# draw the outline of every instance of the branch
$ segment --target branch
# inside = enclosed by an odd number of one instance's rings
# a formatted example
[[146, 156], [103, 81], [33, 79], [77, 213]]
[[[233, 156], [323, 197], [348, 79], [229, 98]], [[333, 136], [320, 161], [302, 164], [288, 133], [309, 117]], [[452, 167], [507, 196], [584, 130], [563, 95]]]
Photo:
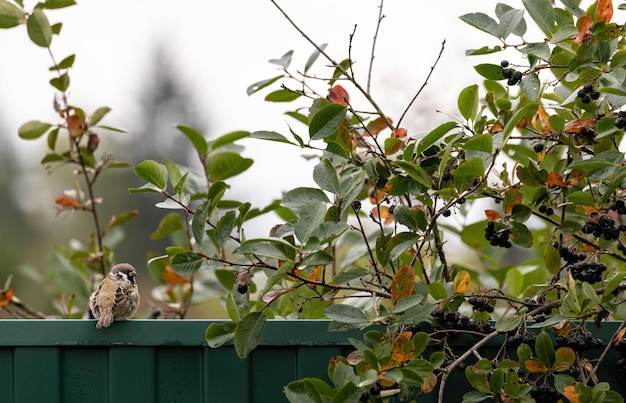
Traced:
[[417, 98], [421, 93], [425, 87], [428, 83], [428, 81], [433, 73], [435, 68], [439, 62], [442, 56], [445, 46], [446, 40], [445, 42], [445, 38], [441, 45], [440, 51], [434, 63], [431, 67], [429, 72], [426, 78], [421, 86], [402, 114], [396, 126], [400, 127], [403, 119]]
[[371, 52], [370, 61], [368, 71], [366, 88], [368, 93], [371, 91], [371, 80], [372, 76], [373, 64], [375, 57], [375, 50], [378, 36], [380, 27], [383, 20], [385, 16], [383, 14], [383, 8], [384, 0], [380, 0], [379, 13], [377, 22], [374, 36], [373, 36]]

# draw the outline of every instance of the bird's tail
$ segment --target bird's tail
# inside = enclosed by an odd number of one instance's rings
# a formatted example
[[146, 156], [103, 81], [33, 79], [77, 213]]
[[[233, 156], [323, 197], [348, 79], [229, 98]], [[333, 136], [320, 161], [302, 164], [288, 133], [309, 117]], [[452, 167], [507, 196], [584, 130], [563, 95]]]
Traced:
[[109, 327], [112, 322], [113, 322], [113, 314], [111, 310], [102, 310], [101, 313], [100, 317], [96, 325], [96, 328]]

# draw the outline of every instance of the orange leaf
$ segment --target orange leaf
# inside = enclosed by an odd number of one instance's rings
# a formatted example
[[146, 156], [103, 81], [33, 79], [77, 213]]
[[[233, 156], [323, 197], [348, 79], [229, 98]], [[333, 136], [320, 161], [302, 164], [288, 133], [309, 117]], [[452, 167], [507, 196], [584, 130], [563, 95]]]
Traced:
[[172, 285], [176, 285], [185, 284], [190, 282], [190, 276], [181, 276], [177, 274], [168, 264], [162, 274], [162, 279], [168, 284]]
[[419, 387], [423, 390], [422, 391], [426, 393], [430, 393], [434, 388], [437, 384], [437, 376], [433, 373], [432, 373], [427, 376], [423, 378], [423, 382], [421, 386]]
[[391, 289], [391, 293], [392, 305], [394, 305], [400, 300], [409, 296], [413, 293], [413, 289], [415, 280], [415, 271], [413, 267], [408, 265], [405, 265], [400, 268], [393, 277]]
[[74, 198], [70, 196], [66, 195], [58, 195], [54, 200], [55, 203], [63, 207], [74, 208], [80, 208], [81, 206], [79, 202]]
[[546, 184], [548, 188], [559, 187], [567, 187], [568, 185], [565, 181], [564, 183], [562, 176], [558, 173], [553, 171], [548, 174], [547, 184], [546, 182]]
[[66, 121], [67, 127], [69, 133], [72, 138], [76, 138], [82, 136], [85, 130], [85, 124], [82, 118], [74, 114], [69, 116]]
[[[381, 117], [377, 117], [377, 118], [369, 122], [366, 127], [367, 129], [365, 135], [367, 136], [372, 135], [370, 136], [375, 136], [381, 132], [382, 131], [388, 128], [388, 126], [384, 119]], [[391, 118], [387, 118], [388, 121], [391, 122]]]
[[12, 289], [7, 289], [7, 290], [0, 292], [0, 307], [4, 307], [8, 305], [14, 295], [14, 290]]
[[369, 199], [370, 203], [375, 204], [379, 203], [382, 201], [387, 197], [387, 193], [380, 189], [376, 189], [372, 188], [369, 193]]
[[406, 362], [411, 360], [415, 350], [415, 346], [411, 339], [412, 333], [410, 332], [402, 332], [394, 341], [392, 345], [392, 359], [399, 364]]
[[539, 361], [537, 360], [531, 359], [525, 361], [525, 365], [527, 370], [531, 373], [544, 373], [548, 371], [548, 369], [546, 365]]
[[573, 169], [568, 176], [568, 180], [569, 184], [574, 185], [578, 184], [580, 180], [586, 177], [586, 171], [581, 169]]
[[612, 342], [615, 344], [619, 342], [624, 336], [624, 335], [626, 332], [626, 328], [623, 328], [614, 338]]
[[287, 277], [291, 280], [295, 281], [299, 280], [293, 276], [300, 276], [300, 271], [302, 270], [295, 268], [291, 268], [293, 269], [289, 269], [286, 273]]
[[[317, 281], [319, 277], [320, 272], [322, 268], [322, 266], [317, 266], [311, 271], [307, 278], [310, 280], [315, 281]], [[309, 287], [314, 289], [317, 286], [314, 284], [307, 284], [308, 286]]]
[[541, 105], [539, 104], [537, 112], [532, 119], [532, 124], [534, 128], [540, 131], [544, 134], [548, 134], [553, 131], [548, 121], [549, 119], [549, 114], [545, 111]]
[[470, 281], [470, 276], [469, 272], [465, 271], [460, 271], [462, 272], [458, 272], [453, 281], [453, 286], [455, 294], [456, 293], [462, 293], [468, 288]]
[[407, 130], [403, 128], [399, 128], [396, 130], [392, 131], [391, 136], [393, 138], [403, 138], [407, 136]]
[[595, 15], [595, 20], [598, 24], [598, 22], [609, 22], [613, 15], [613, 11], [612, 0], [597, 0], [598, 6], [597, 4]]
[[576, 36], [573, 41], [576, 44], [581, 44], [588, 39], [590, 34], [591, 30], [590, 30], [593, 24], [592, 18], [588, 15], [582, 15], [577, 21], [576, 26], [578, 30], [578, 34]]
[[394, 220], [394, 219], [387, 206], [380, 206], [376, 207], [377, 206], [373, 207], [371, 213], [374, 218], [378, 219], [382, 219], [384, 224], [387, 225], [391, 224]]
[[563, 391], [562, 394], [567, 398], [570, 403], [580, 403], [579, 397], [580, 397], [576, 391], [575, 390], [575, 385], [567, 385], [569, 386], [565, 386]]
[[577, 119], [569, 122], [565, 125], [564, 130], [565, 133], [577, 134], [581, 134], [583, 130], [589, 129], [594, 125], [595, 121], [592, 119]]
[[501, 214], [497, 211], [488, 209], [484, 211], [487, 218], [487, 220], [492, 222], [502, 218]]
[[328, 99], [331, 103], [339, 104], [344, 106], [348, 106], [350, 100], [348, 92], [340, 85], [335, 85], [329, 90]]

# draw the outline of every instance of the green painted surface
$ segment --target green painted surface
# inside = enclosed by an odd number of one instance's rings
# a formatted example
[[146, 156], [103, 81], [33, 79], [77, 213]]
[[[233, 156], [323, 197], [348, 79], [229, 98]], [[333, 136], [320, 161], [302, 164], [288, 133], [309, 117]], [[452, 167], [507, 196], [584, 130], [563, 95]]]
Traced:
[[[246, 360], [240, 360], [231, 345], [214, 350], [205, 345], [204, 332], [210, 321], [157, 321], [139, 320], [113, 324], [109, 329], [96, 329], [94, 321], [42, 320], [0, 320], [0, 401], [21, 403], [40, 402], [131, 402], [135, 403], [162, 402], [185, 402], [273, 403], [286, 401], [282, 389], [290, 381], [306, 377], [317, 377], [327, 380], [326, 371], [329, 358], [352, 351], [347, 337], [363, 338], [358, 332], [328, 333], [326, 321], [269, 321], [260, 345]], [[623, 394], [626, 388], [614, 369], [618, 354], [612, 351], [600, 372], [601, 378], [608, 375], [613, 389]], [[449, 380], [445, 395], [446, 401], [460, 401], [465, 390], [457, 385], [464, 384], [463, 375], [455, 372]], [[606, 341], [610, 340], [619, 323], [605, 323], [597, 336]], [[497, 339], [479, 353], [492, 357], [501, 347], [502, 340]], [[453, 349], [476, 339], [461, 337], [449, 343]], [[420, 402], [435, 402], [436, 394], [420, 397]], [[596, 349], [589, 354], [597, 357], [602, 349]]]

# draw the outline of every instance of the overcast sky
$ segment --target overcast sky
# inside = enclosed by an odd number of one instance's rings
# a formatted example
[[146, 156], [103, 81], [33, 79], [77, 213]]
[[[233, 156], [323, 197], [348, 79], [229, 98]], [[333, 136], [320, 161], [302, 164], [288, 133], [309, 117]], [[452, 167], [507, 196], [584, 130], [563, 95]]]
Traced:
[[[269, 64], [267, 59], [279, 57], [289, 50], [295, 50], [293, 66], [301, 70], [313, 49], [290, 25], [269, 0], [191, 1], [129, 0], [88, 0], [70, 8], [48, 12], [51, 23], [63, 21], [62, 35], [53, 39], [52, 50], [59, 60], [72, 53], [76, 54], [76, 62], [71, 72], [71, 102], [89, 111], [105, 104], [114, 110], [103, 123], [120, 127], [136, 127], [137, 101], [148, 76], [150, 57], [157, 44], [169, 50], [174, 65], [186, 85], [195, 91], [195, 106], [210, 124], [208, 138], [236, 130], [275, 130], [288, 135], [284, 112], [289, 105], [264, 103], [261, 93], [248, 98], [245, 90], [251, 83], [277, 75], [276, 66]], [[464, 51], [469, 48], [498, 44], [496, 40], [460, 21], [458, 17], [468, 12], [481, 11], [493, 16], [496, 3], [482, 0], [401, 1], [387, 0], [384, 5], [384, 18], [378, 38], [372, 92], [386, 113], [396, 121], [425, 78], [439, 51], [442, 41], [447, 40], [443, 57], [428, 86], [403, 124], [412, 133], [433, 129], [435, 122], [449, 118], [436, 113], [437, 109], [456, 115], [456, 96], [462, 88], [481, 79], [469, 66], [486, 61], [497, 63], [504, 57], [515, 57], [514, 52], [480, 58], [465, 58]], [[31, 43], [26, 36], [25, 26], [0, 31], [0, 119], [10, 129], [5, 135], [17, 140], [16, 131], [20, 124], [32, 119], [57, 122], [52, 107], [53, 90], [46, 82], [52, 77], [47, 68], [51, 63], [46, 50]], [[328, 43], [327, 52], [339, 61], [347, 56], [349, 36], [357, 25], [352, 52], [360, 78], [364, 83], [378, 12], [379, 0], [278, 0], [280, 4], [296, 23], [318, 43]], [[255, 159], [256, 170], [234, 182], [244, 182], [265, 203], [291, 187], [310, 182], [310, 170], [301, 169], [301, 150], [250, 140], [247, 155]], [[29, 155], [41, 151], [35, 142], [17, 141], [19, 149]], [[521, 0], [507, 2], [520, 8]], [[288, 161], [287, 169], [276, 161]], [[261, 171], [268, 181], [259, 180]]]

